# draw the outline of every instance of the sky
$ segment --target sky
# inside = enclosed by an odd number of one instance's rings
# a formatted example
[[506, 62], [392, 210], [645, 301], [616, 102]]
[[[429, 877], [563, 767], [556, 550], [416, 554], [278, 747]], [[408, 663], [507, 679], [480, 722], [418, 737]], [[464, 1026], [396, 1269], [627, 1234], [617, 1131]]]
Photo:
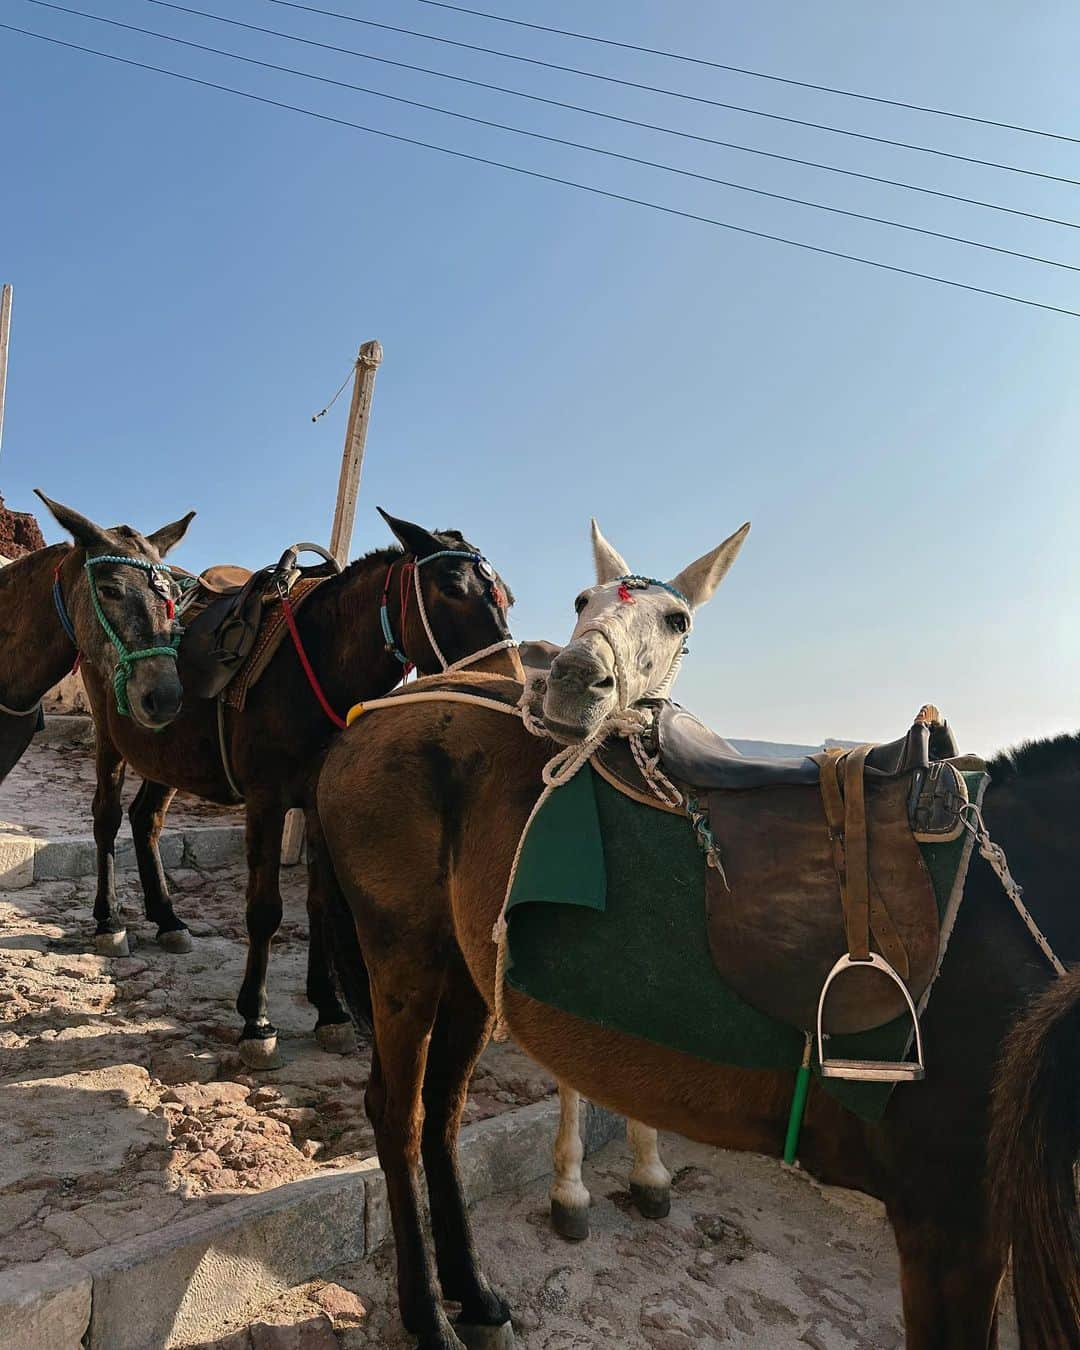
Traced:
[[[348, 399], [313, 424], [365, 339], [383, 343], [352, 551], [388, 542], [376, 505], [429, 526], [462, 528], [516, 590], [515, 634], [564, 641], [573, 626], [573, 597], [591, 580], [590, 515], [636, 570], [668, 578], [750, 519], [753, 532], [715, 600], [699, 613], [676, 696], [727, 735], [794, 742], [895, 738], [927, 700], [941, 707], [970, 752], [1080, 727], [1080, 632], [1076, 620], [1080, 319], [827, 257], [360, 132], [0, 30], [0, 124], [7, 128], [0, 178], [0, 279], [16, 288], [0, 487], [10, 507], [35, 509], [34, 486], [100, 520], [152, 529], [194, 507], [199, 512], [176, 561], [266, 563], [293, 540], [329, 537]], [[314, 0], [330, 9], [695, 95], [1021, 167], [1025, 174], [960, 162], [501, 59], [260, 0], [191, 0], [197, 9], [637, 119], [1080, 223], [1080, 186], [1035, 175], [1080, 179], [1080, 145], [855, 100], [506, 25], [408, 0]], [[473, 0], [499, 14], [1080, 138], [1074, 86], [1080, 11], [1067, 3], [870, 6], [835, 0], [737, 5], [706, 0]], [[18, 0], [2, 0], [0, 21], [385, 130], [742, 226], [1080, 312], [1080, 275], [522, 137], [157, 40]], [[1080, 266], [1077, 225], [1047, 223], [707, 145], [243, 30], [140, 0], [70, 0], [73, 7], [336, 79], [706, 174]]]

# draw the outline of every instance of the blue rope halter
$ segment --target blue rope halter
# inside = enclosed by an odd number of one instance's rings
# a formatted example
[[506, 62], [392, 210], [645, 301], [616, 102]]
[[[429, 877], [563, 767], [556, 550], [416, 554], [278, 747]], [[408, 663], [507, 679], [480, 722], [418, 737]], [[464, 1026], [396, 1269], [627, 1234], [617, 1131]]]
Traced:
[[[449, 557], [469, 559], [480, 567], [481, 573], [489, 585], [493, 585], [495, 575], [492, 566], [484, 556], [471, 550], [442, 549], [414, 561], [412, 565], [416, 579], [417, 598], [425, 628], [429, 627], [424, 611], [418, 576], [419, 568], [437, 559]], [[382, 594], [379, 612], [379, 618], [385, 644], [385, 650], [396, 658], [399, 663], [406, 668], [406, 676], [414, 664], [396, 643], [389, 615], [389, 574]], [[439, 649], [435, 646], [436, 655], [446, 664]], [[404, 604], [401, 615], [404, 626]]]

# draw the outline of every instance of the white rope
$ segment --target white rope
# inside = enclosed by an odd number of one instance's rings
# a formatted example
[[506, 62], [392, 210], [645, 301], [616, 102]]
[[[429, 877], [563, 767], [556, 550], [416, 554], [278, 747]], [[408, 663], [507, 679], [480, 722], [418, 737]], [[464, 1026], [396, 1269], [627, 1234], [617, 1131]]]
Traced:
[[968, 803], [961, 812], [965, 827], [975, 836], [981, 856], [989, 863], [1036, 944], [1042, 952], [1058, 977], [1065, 977], [1067, 969], [1054, 952], [1048, 940], [1024, 903], [1022, 889], [1012, 876], [1004, 850], [991, 839], [979, 806], [974, 803]]

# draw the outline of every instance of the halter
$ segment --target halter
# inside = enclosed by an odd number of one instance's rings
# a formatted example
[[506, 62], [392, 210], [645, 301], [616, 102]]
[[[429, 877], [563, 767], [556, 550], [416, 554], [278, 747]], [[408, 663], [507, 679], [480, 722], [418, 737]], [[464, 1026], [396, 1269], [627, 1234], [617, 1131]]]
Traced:
[[[618, 596], [623, 603], [635, 604], [633, 591], [655, 586], [667, 592], [687, 606], [690, 625], [683, 636], [684, 640], [676, 652], [666, 673], [660, 683], [647, 690], [642, 699], [662, 699], [667, 697], [681, 666], [683, 657], [689, 652], [686, 642], [692, 627], [692, 614], [690, 602], [684, 594], [669, 583], [650, 577], [638, 574], [627, 574], [614, 579], [618, 584]], [[615, 640], [601, 617], [577, 631], [575, 636], [579, 638], [589, 632], [596, 632], [605, 640], [611, 649], [614, 660], [614, 672], [620, 709], [627, 710], [627, 702], [623, 667]]]
[[[402, 636], [409, 599], [410, 579], [420, 617], [431, 648], [444, 673], [462, 669], [496, 652], [517, 646], [513, 638], [503, 639], [453, 663], [447, 661], [435, 637], [427, 612], [421, 584], [420, 569], [427, 564], [442, 558], [461, 558], [473, 561], [488, 587], [493, 599], [500, 609], [505, 606], [505, 598], [489, 561], [482, 555], [470, 550], [441, 549], [420, 559], [403, 562], [400, 576], [399, 596]], [[385, 650], [402, 665], [406, 677], [416, 666], [395, 639], [389, 613], [389, 595], [394, 562], [387, 569], [380, 604], [379, 619], [385, 642]]]
[[[157, 586], [158, 573], [170, 573], [170, 565], [141, 558], [107, 554], [85, 559], [85, 566], [91, 602], [98, 621], [117, 654], [117, 665], [113, 680], [119, 716], [130, 716], [127, 687], [135, 661], [146, 658], [166, 656], [176, 661], [182, 633], [179, 625], [175, 623], [175, 607], [173, 598]], [[166, 602], [167, 614], [173, 626], [168, 645], [151, 647], [129, 651], [106, 617], [99, 598], [93, 569], [100, 564], [132, 566], [148, 573], [152, 587]], [[73, 627], [64, 605], [57, 574], [54, 583], [54, 598], [61, 623], [72, 640], [76, 641]]]

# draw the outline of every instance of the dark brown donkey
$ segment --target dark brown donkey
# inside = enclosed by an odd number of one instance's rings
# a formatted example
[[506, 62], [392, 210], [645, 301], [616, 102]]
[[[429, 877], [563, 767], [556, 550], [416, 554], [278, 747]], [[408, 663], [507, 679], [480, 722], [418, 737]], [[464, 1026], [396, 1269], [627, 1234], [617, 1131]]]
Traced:
[[[321, 837], [314, 808], [314, 785], [321, 759], [336, 730], [317, 700], [292, 644], [286, 638], [249, 694], [243, 712], [225, 709], [225, 731], [232, 774], [246, 804], [248, 960], [236, 1006], [244, 1020], [240, 1051], [252, 1066], [272, 1064], [277, 1034], [269, 1016], [266, 983], [270, 944], [282, 918], [279, 872], [283, 822], [290, 807], [307, 812], [310, 932], [307, 995], [317, 1011], [317, 1035], [325, 1048], [344, 1051], [353, 1043], [351, 1020], [339, 1001], [325, 955]], [[402, 676], [402, 666], [380, 627], [380, 600], [386, 593], [393, 644], [423, 673], [441, 670], [409, 579], [415, 561], [439, 555], [416, 573], [432, 633], [448, 664], [509, 638], [504, 611], [507, 594], [477, 550], [455, 531], [435, 534], [408, 522], [386, 517], [402, 546], [378, 549], [321, 583], [295, 615], [300, 638], [329, 704], [342, 715], [357, 701], [388, 692]], [[178, 788], [221, 804], [235, 801], [220, 755], [215, 700], [189, 698], [174, 723], [160, 734], [150, 734], [118, 711], [103, 673], [87, 662], [83, 672], [97, 727], [97, 787], [93, 807], [100, 881], [94, 911], [100, 943], [115, 952], [124, 941], [124, 920], [116, 899], [112, 863], [115, 837], [121, 820], [120, 792], [127, 764], [145, 780], [128, 811], [148, 917], [158, 925], [159, 939], [170, 950], [189, 950], [190, 938], [170, 901], [157, 845], [168, 807]]]
[[[0, 782], [18, 761], [35, 733], [42, 698], [72, 669], [78, 649], [66, 625], [73, 625], [79, 649], [111, 679], [118, 657], [94, 609], [90, 596], [86, 559], [110, 555], [156, 565], [184, 533], [194, 513], [145, 537], [128, 525], [106, 529], [39, 493], [60, 524], [74, 536], [75, 547], [63, 543], [33, 552], [0, 569]], [[102, 614], [131, 651], [151, 649], [166, 641], [170, 625], [161, 586], [152, 584], [155, 573], [140, 565], [101, 563], [92, 566]], [[128, 686], [133, 717], [151, 727], [162, 725], [180, 709], [180, 691], [174, 658], [159, 655], [136, 663]]]

